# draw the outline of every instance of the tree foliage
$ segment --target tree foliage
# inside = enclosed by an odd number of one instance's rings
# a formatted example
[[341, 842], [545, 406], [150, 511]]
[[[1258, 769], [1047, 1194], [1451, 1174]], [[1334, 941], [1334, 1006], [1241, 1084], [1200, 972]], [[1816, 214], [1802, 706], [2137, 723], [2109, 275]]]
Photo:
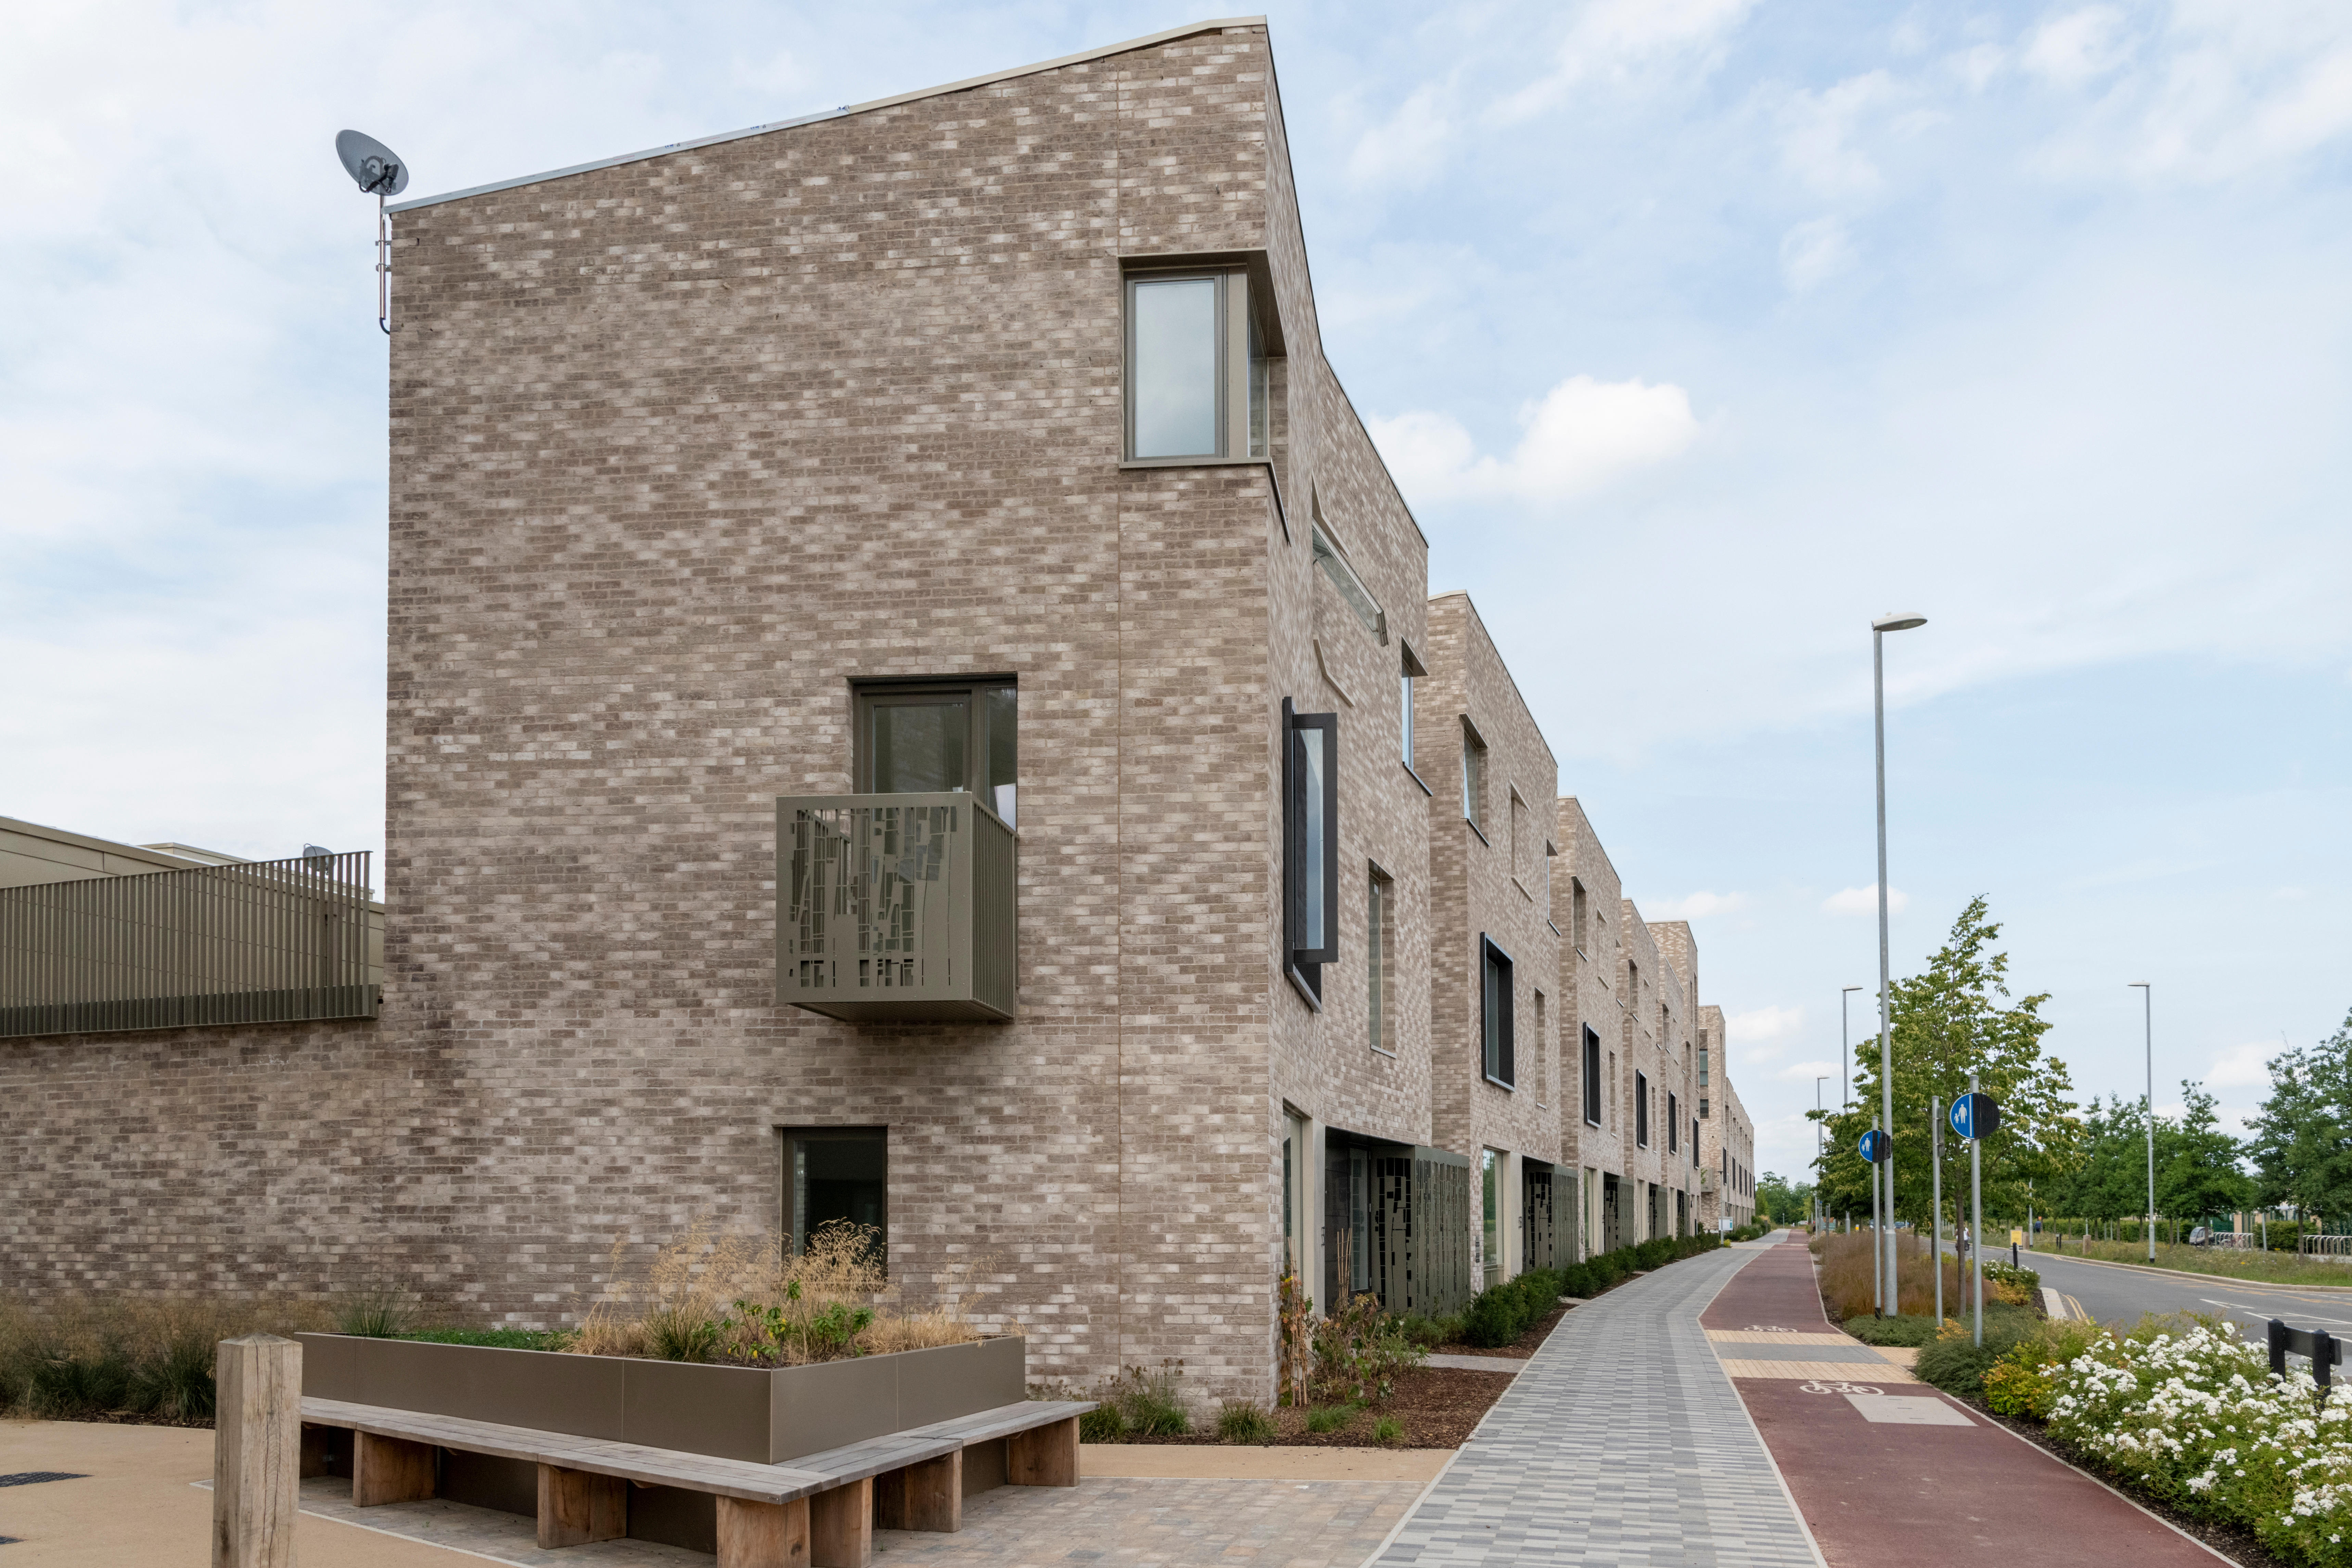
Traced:
[[1757, 1219], [1769, 1223], [1799, 1223], [1809, 1217], [1813, 1192], [1812, 1184], [1804, 1182], [1791, 1183], [1779, 1173], [1766, 1172], [1759, 1180], [1755, 1193]]
[[2333, 1037], [2313, 1047], [2290, 1049], [2267, 1063], [2272, 1080], [2271, 1093], [2251, 1123], [2247, 1149], [2255, 1165], [2261, 1201], [2268, 1205], [2294, 1205], [2308, 1215], [2338, 1215], [2352, 1214], [2352, 1015]]
[[[1983, 1147], [1984, 1200], [1989, 1210], [2023, 1213], [2029, 1183], [2046, 1184], [2073, 1167], [2084, 1130], [2070, 1101], [2072, 1084], [2064, 1063], [2043, 1054], [2042, 1039], [2053, 1025], [2041, 1015], [2047, 993], [2009, 1000], [2008, 955], [1995, 950], [2001, 928], [1989, 920], [1987, 900], [1971, 900], [1923, 973], [1895, 981], [1890, 1001], [1894, 1067], [1895, 1205], [1897, 1215], [1925, 1225], [1930, 1206], [1930, 1099], [1946, 1107], [1978, 1075], [1978, 1087], [2001, 1103], [2001, 1123]], [[1862, 1133], [1875, 1125], [1880, 1103], [1878, 1048], [1874, 1040], [1858, 1049], [1853, 1107], [1826, 1113], [1830, 1139], [1821, 1184], [1830, 1210], [1863, 1215], [1869, 1211], [1871, 1183], [1856, 1145]], [[1966, 1146], [1946, 1132], [1944, 1197], [1947, 1223], [1967, 1204]]]

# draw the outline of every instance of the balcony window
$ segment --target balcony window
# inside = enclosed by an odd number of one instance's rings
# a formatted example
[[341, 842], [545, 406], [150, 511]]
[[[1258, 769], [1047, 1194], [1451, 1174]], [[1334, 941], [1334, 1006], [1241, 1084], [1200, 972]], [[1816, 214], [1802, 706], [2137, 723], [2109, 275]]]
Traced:
[[1285, 921], [1290, 971], [1294, 984], [1319, 1009], [1321, 1000], [1320, 966], [1338, 961], [1337, 713], [1297, 714], [1284, 700], [1285, 753]]
[[1270, 376], [1264, 332], [1251, 307], [1248, 279], [1240, 272], [1131, 276], [1127, 282], [1127, 455], [1129, 460], [1174, 462], [1263, 458], [1267, 454]]
[[830, 1226], [854, 1227], [866, 1258], [879, 1269], [887, 1267], [887, 1128], [789, 1128], [781, 1131], [784, 1190], [782, 1208], [786, 1245], [793, 1257], [805, 1255], [812, 1239]]
[[975, 793], [1007, 826], [1015, 825], [1017, 802], [1017, 690], [1009, 680], [967, 684], [875, 683], [856, 689], [858, 719], [856, 771], [861, 792], [878, 795], [956, 792]]
[[1513, 963], [1509, 955], [1488, 937], [1481, 936], [1483, 1068], [1486, 1079], [1507, 1089], [1515, 1086]]

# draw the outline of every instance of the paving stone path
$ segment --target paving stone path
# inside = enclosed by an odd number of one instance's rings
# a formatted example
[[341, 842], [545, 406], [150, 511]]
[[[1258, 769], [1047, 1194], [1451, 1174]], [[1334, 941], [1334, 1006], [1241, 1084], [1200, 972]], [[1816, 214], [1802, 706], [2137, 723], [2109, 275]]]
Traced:
[[1381, 1565], [1602, 1564], [1696, 1568], [1815, 1568], [1822, 1563], [1698, 1319], [1714, 1295], [1762, 1248], [1745, 1245], [1685, 1260], [1642, 1278], [1570, 1311], [1497, 1402], [1480, 1428], [1377, 1559]]

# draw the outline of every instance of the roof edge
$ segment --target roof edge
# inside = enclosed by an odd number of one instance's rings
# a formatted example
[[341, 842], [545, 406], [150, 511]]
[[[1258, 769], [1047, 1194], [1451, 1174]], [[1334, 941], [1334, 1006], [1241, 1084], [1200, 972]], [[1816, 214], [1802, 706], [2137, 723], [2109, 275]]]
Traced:
[[744, 138], [983, 87], [1029, 75], [1094, 60], [1203, 33], [1267, 24], [1265, 16], [1255, 16], [1206, 20], [1061, 57], [876, 100], [551, 170], [389, 205], [385, 210], [394, 214], [722, 143]]

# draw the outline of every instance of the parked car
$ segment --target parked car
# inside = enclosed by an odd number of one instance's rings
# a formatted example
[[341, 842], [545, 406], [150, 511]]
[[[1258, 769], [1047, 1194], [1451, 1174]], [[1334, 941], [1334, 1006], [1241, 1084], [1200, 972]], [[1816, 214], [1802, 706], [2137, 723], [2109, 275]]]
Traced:
[[2194, 1247], [2206, 1247], [2213, 1244], [2213, 1233], [2207, 1227], [2200, 1225], [2192, 1228], [2187, 1239], [2189, 1245]]

